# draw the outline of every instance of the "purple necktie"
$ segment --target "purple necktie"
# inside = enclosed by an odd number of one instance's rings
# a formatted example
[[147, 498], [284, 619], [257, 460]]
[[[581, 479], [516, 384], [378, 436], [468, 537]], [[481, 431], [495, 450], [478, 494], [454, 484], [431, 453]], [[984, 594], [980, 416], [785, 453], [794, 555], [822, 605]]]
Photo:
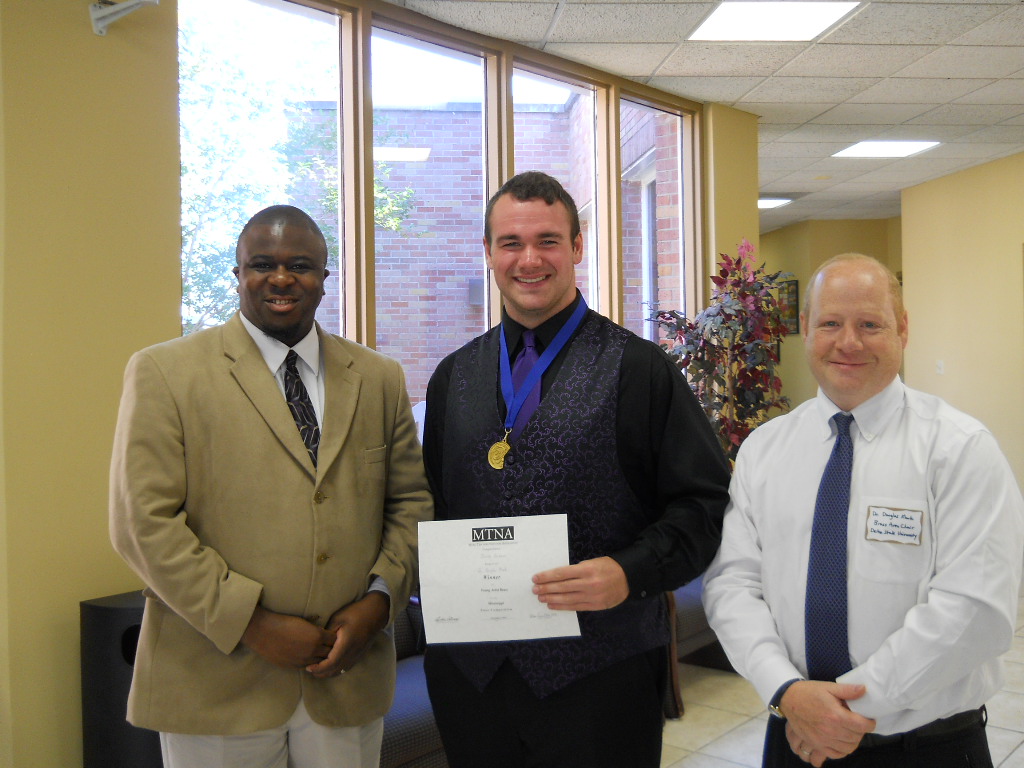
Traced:
[[288, 351], [285, 362], [284, 383], [286, 399], [301, 438], [315, 467], [317, 463], [317, 454], [320, 437], [320, 431], [315, 412], [307, 391], [301, 380], [296, 364], [298, 354], [293, 350]]
[[805, 649], [809, 679], [832, 681], [851, 669], [848, 638], [847, 585], [847, 523], [850, 499], [850, 482], [853, 458], [853, 449], [850, 426], [854, 419], [852, 415], [837, 413], [833, 417], [837, 427], [837, 437], [820, 483], [815, 509], [809, 555], [805, 603]]
[[[523, 334], [523, 348], [514, 362], [511, 373], [513, 386], [513, 390], [518, 393], [528, 374], [539, 359], [539, 355], [535, 346], [536, 342], [534, 330], [526, 330]], [[517, 416], [510, 437], [510, 441], [516, 439], [539, 404], [540, 398], [541, 382], [538, 381], [524, 402]]]

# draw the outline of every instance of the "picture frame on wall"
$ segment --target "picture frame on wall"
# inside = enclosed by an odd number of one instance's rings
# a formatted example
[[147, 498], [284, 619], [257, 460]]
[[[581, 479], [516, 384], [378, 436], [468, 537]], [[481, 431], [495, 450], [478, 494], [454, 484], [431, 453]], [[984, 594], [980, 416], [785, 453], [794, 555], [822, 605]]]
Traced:
[[778, 299], [782, 312], [783, 321], [790, 335], [799, 333], [799, 291], [797, 279], [780, 281]]

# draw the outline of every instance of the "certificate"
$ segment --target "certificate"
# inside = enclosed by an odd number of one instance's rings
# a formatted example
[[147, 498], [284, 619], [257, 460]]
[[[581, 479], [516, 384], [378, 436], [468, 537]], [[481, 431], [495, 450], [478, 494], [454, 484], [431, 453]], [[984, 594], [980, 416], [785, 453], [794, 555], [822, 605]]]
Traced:
[[532, 591], [533, 574], [568, 564], [568, 535], [566, 514], [422, 522], [418, 523], [421, 600], [427, 643], [445, 643], [521, 640], [581, 635], [576, 612], [549, 609]]

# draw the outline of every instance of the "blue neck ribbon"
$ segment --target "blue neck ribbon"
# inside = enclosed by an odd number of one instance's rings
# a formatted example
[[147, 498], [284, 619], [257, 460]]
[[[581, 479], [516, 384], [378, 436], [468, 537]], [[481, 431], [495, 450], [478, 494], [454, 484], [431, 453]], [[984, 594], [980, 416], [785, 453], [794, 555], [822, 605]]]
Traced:
[[518, 392], [514, 392], [504, 326], [501, 327], [500, 340], [500, 371], [501, 389], [507, 412], [504, 425], [507, 437], [528, 395], [533, 388], [579, 326], [588, 307], [581, 294], [578, 306], [556, 335], [552, 342], [543, 352], [523, 383]]

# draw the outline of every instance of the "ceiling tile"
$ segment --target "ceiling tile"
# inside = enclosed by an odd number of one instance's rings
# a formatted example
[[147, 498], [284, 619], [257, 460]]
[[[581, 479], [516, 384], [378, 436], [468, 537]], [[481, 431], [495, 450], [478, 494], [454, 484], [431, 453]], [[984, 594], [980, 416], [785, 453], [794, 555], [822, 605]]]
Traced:
[[788, 157], [792, 158], [809, 157], [815, 158], [823, 155], [830, 155], [843, 149], [847, 146], [844, 142], [827, 143], [819, 142], [810, 143], [804, 142], [785, 142], [778, 141], [760, 146], [759, 157], [767, 158]]
[[664, 77], [658, 76], [648, 80], [651, 86], [684, 96], [697, 101], [707, 101], [728, 104], [735, 102], [764, 80], [762, 77]]
[[807, 170], [819, 173], [837, 173], [856, 172], [858, 176], [892, 164], [894, 160], [890, 158], [837, 158], [830, 155], [824, 155], [808, 166]]
[[788, 132], [777, 140], [784, 142], [794, 141], [801, 142], [839, 142], [845, 144], [855, 142], [873, 137], [877, 130], [874, 126], [826, 125], [807, 123]]
[[1018, 105], [955, 104], [944, 104], [906, 122], [910, 124], [945, 125], [989, 125], [1014, 117], [1022, 111], [1022, 107]]
[[1024, 150], [1020, 143], [963, 143], [951, 142], [942, 144], [929, 151], [929, 155], [938, 158], [961, 158], [967, 160], [982, 160]]
[[897, 73], [898, 77], [951, 78], [957, 77], [980, 78], [993, 78], [1004, 77], [1024, 68], [1024, 47], [1016, 46], [978, 46], [948, 45], [926, 55]]
[[671, 44], [650, 44], [630, 43], [597, 45], [581, 43], [555, 43], [545, 46], [544, 51], [575, 61], [626, 76], [636, 77], [650, 75], [675, 46]]
[[765, 143], [776, 140], [801, 126], [799, 124], [789, 123], [759, 123], [758, 128], [758, 142]]
[[891, 75], [916, 60], [934, 50], [935, 46], [850, 45], [816, 44], [811, 46], [779, 70], [778, 74], [785, 76], [844, 77], [885, 77]]
[[689, 36], [714, 7], [713, 3], [676, 4], [628, 3], [610, 3], [590, 6], [572, 5], [564, 6], [548, 39], [552, 42], [679, 42]]
[[814, 118], [814, 122], [819, 123], [858, 125], [875, 125], [887, 127], [891, 124], [900, 124], [933, 108], [933, 104], [850, 104], [839, 105]]
[[829, 109], [832, 104], [770, 103], [741, 101], [736, 103], [736, 107], [759, 116], [762, 123], [803, 123], [814, 118]]
[[883, 3], [871, 2], [844, 23], [827, 35], [822, 41], [829, 43], [923, 45], [945, 44], [961, 36], [1002, 11], [1004, 6], [961, 3], [955, 4], [925, 3]]
[[769, 76], [807, 47], [804, 43], [769, 44], [765, 43], [727, 43], [683, 42], [656, 74], [662, 76]]
[[922, 78], [911, 78], [895, 77], [883, 80], [850, 99], [851, 102], [880, 104], [887, 103], [926, 103], [930, 102], [941, 103], [962, 97], [991, 83], [992, 79]]
[[977, 129], [973, 126], [917, 124], [905, 124], [892, 127], [874, 137], [880, 140], [922, 140], [946, 142], [960, 138]]
[[[759, 214], [762, 230], [809, 219], [898, 215], [900, 189], [925, 179], [1024, 151], [1024, 3], [1019, 0], [870, 0], [817, 42], [753, 43], [686, 41], [685, 37], [714, 4], [711, 0], [522, 0], [396, 0], [398, 4], [456, 26], [530, 46], [698, 101], [727, 104], [758, 115], [760, 187], [801, 195], [792, 205]], [[863, 139], [930, 139], [943, 143], [926, 154], [905, 160], [832, 158], [830, 154]]]
[[1015, 143], [1021, 146], [1021, 150], [1024, 151], [1024, 125], [1013, 124], [986, 127], [967, 135], [959, 141], [967, 142], [988, 143]]
[[877, 78], [775, 77], [767, 79], [745, 96], [743, 100], [755, 102], [797, 101], [813, 103], [818, 102], [840, 102], [848, 100], [877, 82]]
[[768, 171], [782, 171], [788, 173], [802, 169], [807, 167], [814, 162], [814, 157], [783, 157], [761, 156], [758, 161], [759, 169], [764, 169]]
[[1018, 3], [1008, 7], [999, 14], [958, 38], [954, 42], [959, 45], [1010, 45], [1019, 46], [1024, 38], [1024, 6]]
[[518, 2], [505, 0], [406, 0], [405, 5], [410, 9], [464, 29], [517, 42], [543, 40], [554, 17], [558, 3], [552, 2]]
[[1005, 79], [980, 88], [957, 99], [957, 103], [988, 104], [1024, 104], [1024, 79]]

